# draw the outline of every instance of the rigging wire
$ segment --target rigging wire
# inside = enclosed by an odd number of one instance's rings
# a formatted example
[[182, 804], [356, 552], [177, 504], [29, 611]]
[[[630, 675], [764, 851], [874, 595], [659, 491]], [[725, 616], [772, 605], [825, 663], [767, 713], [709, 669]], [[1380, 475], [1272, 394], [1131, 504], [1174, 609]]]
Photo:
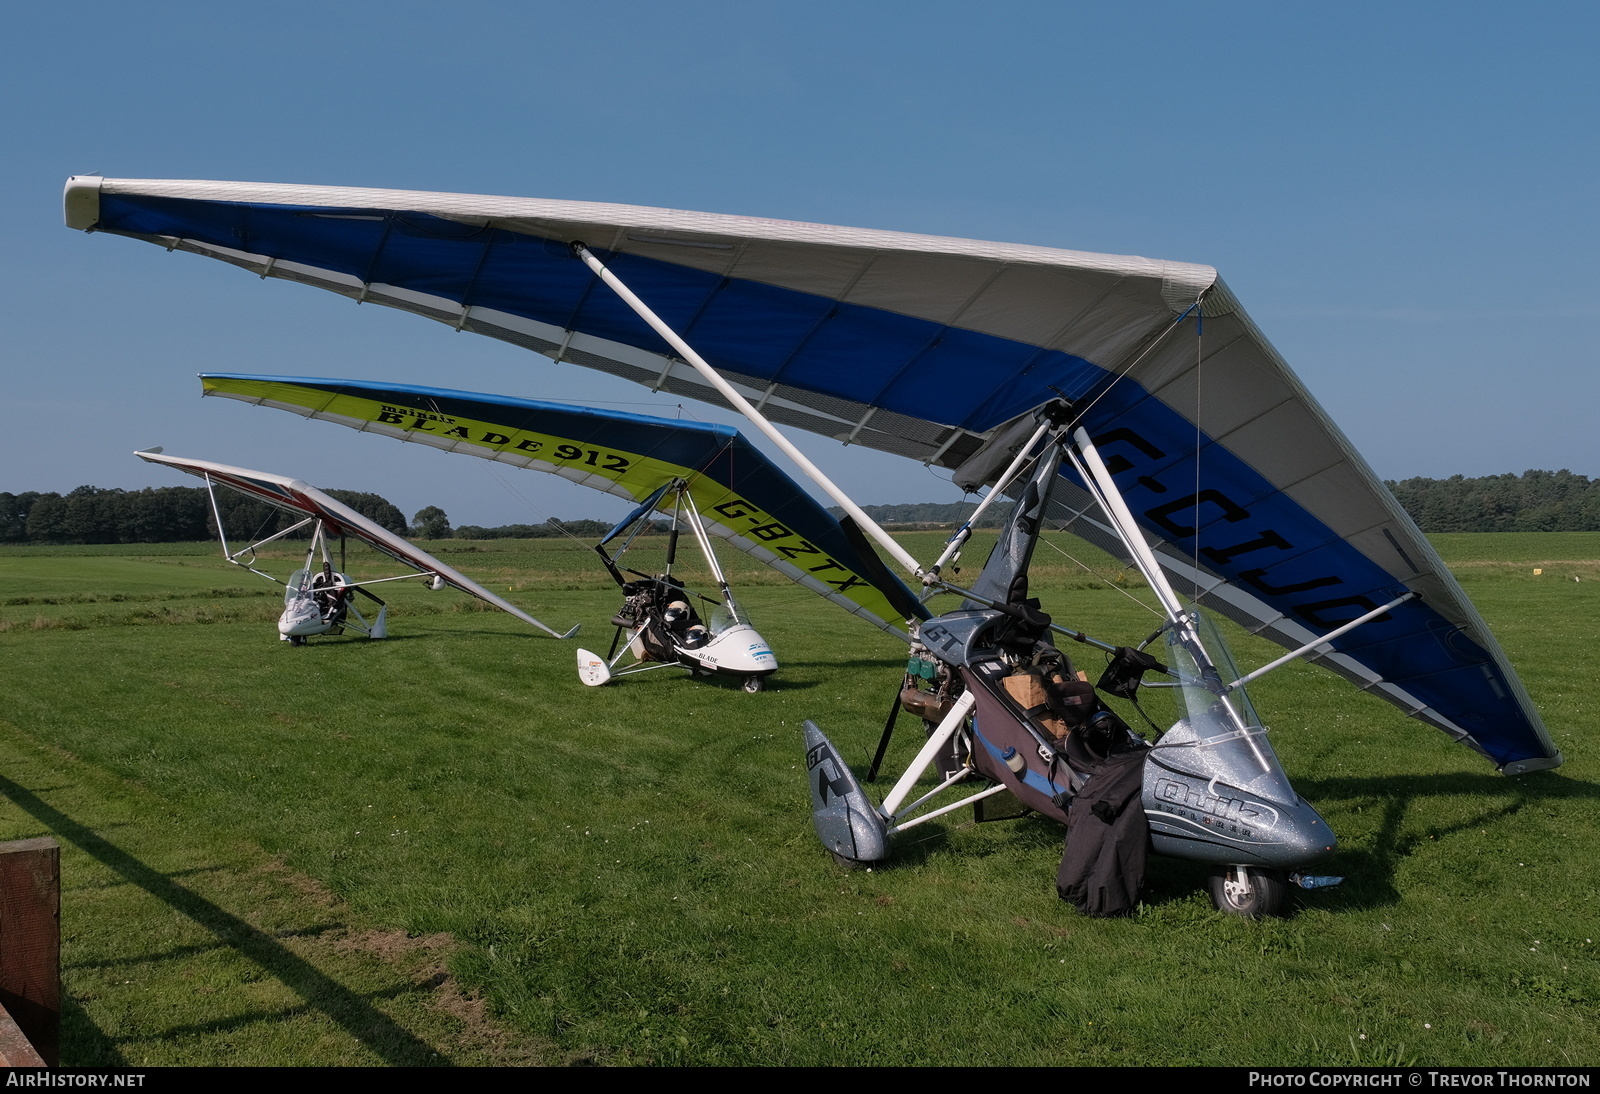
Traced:
[[[1082, 424], [1090, 410], [1102, 400], [1175, 330], [1193, 313], [1196, 319], [1196, 397], [1194, 461], [1195, 465], [1195, 528], [1194, 559], [1195, 571], [1199, 573], [1199, 513], [1201, 488], [1200, 467], [1203, 435], [1200, 422], [1203, 370], [1203, 293], [1155, 337], [1129, 364], [1122, 368], [1094, 399], [1074, 415], [1073, 424]], [[1081, 510], [1062, 526], [1064, 528], [1083, 514]], [[1071, 558], [1066, 552], [1052, 544], [1052, 548]], [[1148, 610], [1153, 610], [1122, 590]], [[1071, 559], [1081, 565], [1085, 565], [1077, 559]]]
[[[498, 461], [488, 460], [486, 471], [498, 480], [506, 490], [523, 503], [530, 513], [536, 516], [544, 516], [543, 511], [533, 503], [505, 478], [501, 469], [497, 465]], [[587, 546], [586, 541], [570, 531], [560, 522], [546, 516], [542, 523], [554, 527], [563, 535], [581, 545]]]
[[[1201, 532], [1200, 513], [1202, 443], [1203, 435], [1201, 422], [1203, 407], [1203, 309], [1201, 300], [1197, 299], [1194, 306], [1196, 313], [1196, 364], [1194, 432], [1195, 436], [1194, 459], [1195, 473], [1193, 529], [1194, 533], [1192, 558], [1194, 574], [1202, 573], [1199, 562]], [[1197, 581], [1192, 588], [1190, 603], [1198, 607], [1199, 585]]]
[[[532, 502], [504, 476], [498, 460], [486, 460], [486, 471], [495, 478], [506, 490], [520, 501], [534, 516], [543, 516], [543, 510]], [[565, 537], [586, 548], [590, 547], [588, 540], [573, 533], [561, 523], [546, 517], [542, 522], [555, 528]], [[704, 463], [709, 465], [731, 451], [735, 440], [731, 438]], [[706, 473], [702, 470], [695, 470], [685, 480], [685, 490]], [[711, 603], [719, 603], [699, 593], [693, 593], [702, 600]], [[648, 524], [651, 514], [645, 514], [642, 519]], [[679, 404], [680, 413], [685, 409]]]
[[[1142, 601], [1130, 592], [1069, 553], [1052, 541], [1041, 535], [1038, 541], [1044, 543], [1100, 581], [1108, 587], [1117, 591], [1151, 614], [1159, 617], [1163, 617], [1161, 612]], [[1129, 568], [1125, 566], [1119, 572], [1126, 574]]]
[[1171, 332], [1179, 327], [1189, 315], [1200, 306], [1200, 297], [1154, 338], [1127, 366], [1120, 370], [1098, 395], [1074, 415], [1072, 425], [1081, 425], [1089, 411], [1102, 400], [1141, 362], [1162, 343]]
[[[543, 510], [534, 504], [505, 477], [498, 466], [499, 460], [490, 459], [486, 470], [533, 515], [543, 517], [541, 523], [555, 527], [562, 535], [587, 548], [587, 541], [566, 529], [562, 523], [544, 514]], [[636, 405], [659, 406], [657, 402], [593, 400], [600, 405]], [[426, 402], [435, 413], [444, 414], [443, 410], [434, 397], [428, 396]], [[677, 416], [682, 419], [687, 411], [681, 402], [676, 405]], [[700, 421], [690, 413], [690, 420]], [[723, 453], [719, 450], [717, 457]]]

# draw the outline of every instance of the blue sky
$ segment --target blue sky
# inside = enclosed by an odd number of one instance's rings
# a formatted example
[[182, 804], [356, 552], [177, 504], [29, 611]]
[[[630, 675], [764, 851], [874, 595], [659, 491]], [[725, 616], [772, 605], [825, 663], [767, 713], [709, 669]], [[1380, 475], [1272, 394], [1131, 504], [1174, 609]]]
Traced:
[[[614, 514], [616, 503], [559, 480], [404, 446], [198, 394], [197, 372], [238, 371], [393, 380], [673, 413], [676, 400], [416, 318], [119, 238], [72, 233], [61, 224], [60, 186], [73, 173], [379, 186], [623, 202], [1021, 242], [1207, 263], [1216, 267], [1305, 383], [1384, 478], [1565, 468], [1600, 477], [1594, 247], [1600, 236], [1600, 67], [1593, 60], [1600, 6], [1440, 4], [624, 3], [584, 3], [11, 5], [0, 55], [0, 186], [10, 213], [0, 231], [0, 365], [10, 397], [0, 490], [188, 484], [130, 456], [145, 445], [387, 495], [407, 512], [438, 503], [460, 524]], [[803, 434], [797, 440], [864, 503], [957, 498], [936, 472]]]

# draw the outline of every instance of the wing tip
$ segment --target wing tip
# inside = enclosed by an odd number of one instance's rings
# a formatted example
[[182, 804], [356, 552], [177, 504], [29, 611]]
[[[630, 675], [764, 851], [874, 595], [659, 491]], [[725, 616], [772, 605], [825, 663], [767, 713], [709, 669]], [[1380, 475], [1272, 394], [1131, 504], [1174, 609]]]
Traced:
[[1507, 763], [1500, 768], [1501, 772], [1508, 776], [1516, 776], [1540, 770], [1549, 770], [1561, 766], [1564, 762], [1564, 755], [1558, 749], [1552, 756], [1544, 757], [1532, 757]]
[[68, 178], [63, 191], [63, 202], [64, 220], [67, 227], [77, 230], [92, 231], [98, 223], [102, 177], [97, 175], [76, 175]]

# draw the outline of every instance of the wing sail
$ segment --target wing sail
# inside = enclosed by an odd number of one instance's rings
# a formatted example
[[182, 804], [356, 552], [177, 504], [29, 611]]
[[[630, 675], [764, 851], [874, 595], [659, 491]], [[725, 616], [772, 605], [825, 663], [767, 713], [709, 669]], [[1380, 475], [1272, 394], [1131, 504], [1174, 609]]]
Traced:
[[639, 520], [649, 515], [663, 496], [672, 488], [672, 481], [664, 483], [621, 519], [614, 524], [612, 528], [598, 543], [602, 547], [613, 540]]
[[904, 637], [897, 621], [927, 614], [908, 589], [888, 572], [865, 544], [854, 542], [831, 515], [739, 433], [730, 427], [443, 389], [309, 378], [203, 375], [204, 393], [265, 405], [368, 432], [546, 472], [644, 505], [659, 501], [664, 485], [683, 478], [707, 530], [808, 588], [891, 633]]
[[148, 462], [163, 464], [229, 488], [272, 505], [294, 515], [321, 519], [333, 535], [350, 535], [401, 564], [425, 574], [437, 575], [448, 585], [477, 598], [557, 638], [570, 637], [576, 628], [563, 635], [440, 561], [324, 493], [297, 479], [200, 460], [177, 457], [145, 450], [135, 454]]
[[[720, 404], [721, 399], [570, 253], [567, 244], [580, 239], [773, 421], [954, 469], [985, 464], [985, 446], [1033, 408], [1061, 395], [1075, 402], [1142, 526], [1176, 582], [1207, 604], [1292, 648], [1411, 589], [1424, 595], [1330, 644], [1318, 659], [1353, 682], [1480, 751], [1509, 773], [1554, 766], [1562, 759], [1502, 650], [1433, 549], [1208, 266], [1008, 244], [596, 203], [330, 187], [86, 177], [68, 180], [65, 209], [69, 226], [122, 234], [425, 316], [676, 394]], [[1074, 526], [1097, 536], [1085, 516]]]

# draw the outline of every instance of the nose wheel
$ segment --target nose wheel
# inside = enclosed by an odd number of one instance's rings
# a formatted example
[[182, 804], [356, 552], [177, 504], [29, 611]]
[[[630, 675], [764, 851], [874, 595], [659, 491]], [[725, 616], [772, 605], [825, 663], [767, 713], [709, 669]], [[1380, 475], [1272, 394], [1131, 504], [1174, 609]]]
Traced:
[[753, 694], [763, 691], [765, 687], [765, 677], [755, 676], [745, 677], [743, 684], [743, 690], [748, 693]]
[[1210, 882], [1210, 892], [1214, 906], [1221, 912], [1246, 918], [1258, 918], [1280, 915], [1287, 899], [1287, 880], [1281, 872], [1240, 865], [1220, 866], [1213, 871]]

